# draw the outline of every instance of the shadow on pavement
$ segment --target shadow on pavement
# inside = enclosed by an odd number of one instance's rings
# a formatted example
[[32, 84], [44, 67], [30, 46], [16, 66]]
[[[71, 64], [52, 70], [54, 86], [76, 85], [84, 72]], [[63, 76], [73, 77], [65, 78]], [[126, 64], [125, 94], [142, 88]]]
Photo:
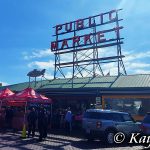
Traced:
[[51, 130], [47, 133], [57, 135], [68, 136], [78, 138], [84, 138], [83, 134], [84, 136], [84, 134], [82, 130], [81, 129], [79, 130], [74, 130], [70, 133], [66, 133], [66, 131], [61, 129], [54, 129], [56, 130]]
[[58, 138], [51, 139], [53, 138], [48, 138], [45, 140], [41, 142], [38, 142], [38, 136], [37, 136], [34, 138], [27, 138], [23, 139], [22, 140], [21, 135], [22, 134], [18, 133], [5, 132], [1, 133], [0, 138], [0, 149], [4, 149], [8, 150], [6, 149], [26, 150], [35, 149], [35, 150], [40, 148], [40, 149], [42, 148], [44, 150], [49, 149], [64, 150], [63, 146], [64, 147], [70, 145], [70, 141], [68, 141], [64, 140], [60, 138], [56, 139]]
[[98, 140], [97, 140], [90, 142], [80, 137], [80, 138], [73, 135], [73, 133], [69, 136], [64, 135], [64, 131], [63, 133], [57, 132], [53, 132], [53, 134], [49, 134], [46, 140], [42, 142], [37, 142], [38, 136], [37, 136], [34, 138], [21, 139], [20, 136], [21, 136], [20, 132], [16, 133], [6, 132], [8, 133], [1, 133], [0, 136], [0, 149], [9, 148], [15, 149], [14, 148], [23, 150], [38, 149], [39, 149], [41, 146], [43, 150], [50, 149], [54, 149], [59, 150], [68, 149], [68, 147], [71, 147], [71, 149], [93, 149], [111, 148], [115, 148], [119, 147], [119, 149], [126, 147], [138, 146], [140, 145], [130, 145], [126, 144], [112, 145], [110, 146], [105, 144]]
[[72, 146], [79, 149], [93, 149], [108, 148], [115, 148], [119, 147], [119, 149], [127, 147], [141, 146], [139, 145], [131, 144], [133, 145], [126, 144], [119, 144], [109, 145], [105, 144], [100, 141], [94, 141], [90, 142], [86, 140], [81, 140], [79, 141], [72, 141], [71, 146]]

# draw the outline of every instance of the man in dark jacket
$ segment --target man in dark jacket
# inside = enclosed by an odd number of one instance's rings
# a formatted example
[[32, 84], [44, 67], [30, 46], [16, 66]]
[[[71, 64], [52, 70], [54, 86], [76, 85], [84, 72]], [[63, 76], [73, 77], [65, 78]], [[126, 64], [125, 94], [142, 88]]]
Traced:
[[30, 135], [32, 131], [32, 137], [36, 136], [35, 135], [35, 131], [36, 125], [37, 115], [35, 109], [36, 108], [32, 108], [31, 112], [29, 113], [27, 118], [28, 122], [28, 138]]
[[38, 125], [39, 135], [40, 133], [39, 137], [39, 141], [42, 141], [44, 137], [45, 139], [47, 137], [47, 133], [48, 121], [48, 116], [46, 110], [42, 107], [41, 107], [38, 113]]
[[9, 129], [13, 128], [12, 127], [13, 113], [13, 112], [12, 108], [8, 107], [6, 110], [5, 120], [6, 122], [6, 127]]

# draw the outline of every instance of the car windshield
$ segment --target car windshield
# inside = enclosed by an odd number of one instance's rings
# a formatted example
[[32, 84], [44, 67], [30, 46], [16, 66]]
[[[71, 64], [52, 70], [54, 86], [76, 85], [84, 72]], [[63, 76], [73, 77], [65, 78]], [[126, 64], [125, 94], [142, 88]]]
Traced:
[[113, 115], [113, 120], [119, 122], [128, 122], [126, 121], [134, 122], [133, 118], [128, 114], [115, 113], [111, 114]]
[[143, 123], [150, 123], [150, 115], [146, 115], [145, 119], [144, 117]]
[[98, 119], [111, 120], [111, 117], [109, 113], [105, 113], [95, 112], [88, 112], [84, 113], [84, 118], [94, 119]]
[[123, 115], [123, 119], [126, 123], [126, 121], [132, 121], [133, 122], [134, 121], [132, 117], [130, 115], [126, 114]]

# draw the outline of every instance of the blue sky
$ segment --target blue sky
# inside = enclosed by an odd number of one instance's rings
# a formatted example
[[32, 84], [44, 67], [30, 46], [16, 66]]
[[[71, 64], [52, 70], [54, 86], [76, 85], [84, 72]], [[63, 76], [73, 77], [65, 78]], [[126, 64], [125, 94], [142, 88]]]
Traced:
[[[123, 53], [126, 57], [124, 60], [125, 66], [128, 74], [141, 74], [150, 73], [150, 14], [150, 0], [108, 0], [110, 1], [102, 0], [34, 0], [0, 0], [0, 16], [1, 20], [0, 25], [0, 53], [1, 57], [0, 62], [1, 65], [0, 70], [0, 81], [3, 85], [8, 84], [13, 84], [28, 81], [26, 74], [34, 68], [40, 69], [47, 68], [46, 75], [47, 78], [52, 78], [53, 74], [54, 55], [50, 50], [50, 42], [54, 40], [52, 36], [54, 34], [54, 30], [52, 27], [59, 24], [98, 14], [102, 12], [106, 12], [118, 8], [123, 8], [118, 17], [125, 19], [120, 23], [125, 27], [121, 32], [121, 36], [125, 38], [124, 43], [122, 47]], [[115, 75], [114, 64], [105, 66], [105, 74], [110, 70], [111, 75]], [[67, 74], [70, 78], [70, 71], [68, 70]], [[108, 54], [112, 49], [110, 47], [110, 51], [107, 49]], [[106, 50], [103, 52], [106, 53]]]

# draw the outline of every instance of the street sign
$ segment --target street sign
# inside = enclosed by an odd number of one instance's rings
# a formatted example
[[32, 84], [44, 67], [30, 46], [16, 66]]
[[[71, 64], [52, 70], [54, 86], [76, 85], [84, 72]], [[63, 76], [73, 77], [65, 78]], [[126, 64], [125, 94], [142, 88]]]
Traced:
[[96, 97], [96, 105], [102, 105], [101, 97]]

